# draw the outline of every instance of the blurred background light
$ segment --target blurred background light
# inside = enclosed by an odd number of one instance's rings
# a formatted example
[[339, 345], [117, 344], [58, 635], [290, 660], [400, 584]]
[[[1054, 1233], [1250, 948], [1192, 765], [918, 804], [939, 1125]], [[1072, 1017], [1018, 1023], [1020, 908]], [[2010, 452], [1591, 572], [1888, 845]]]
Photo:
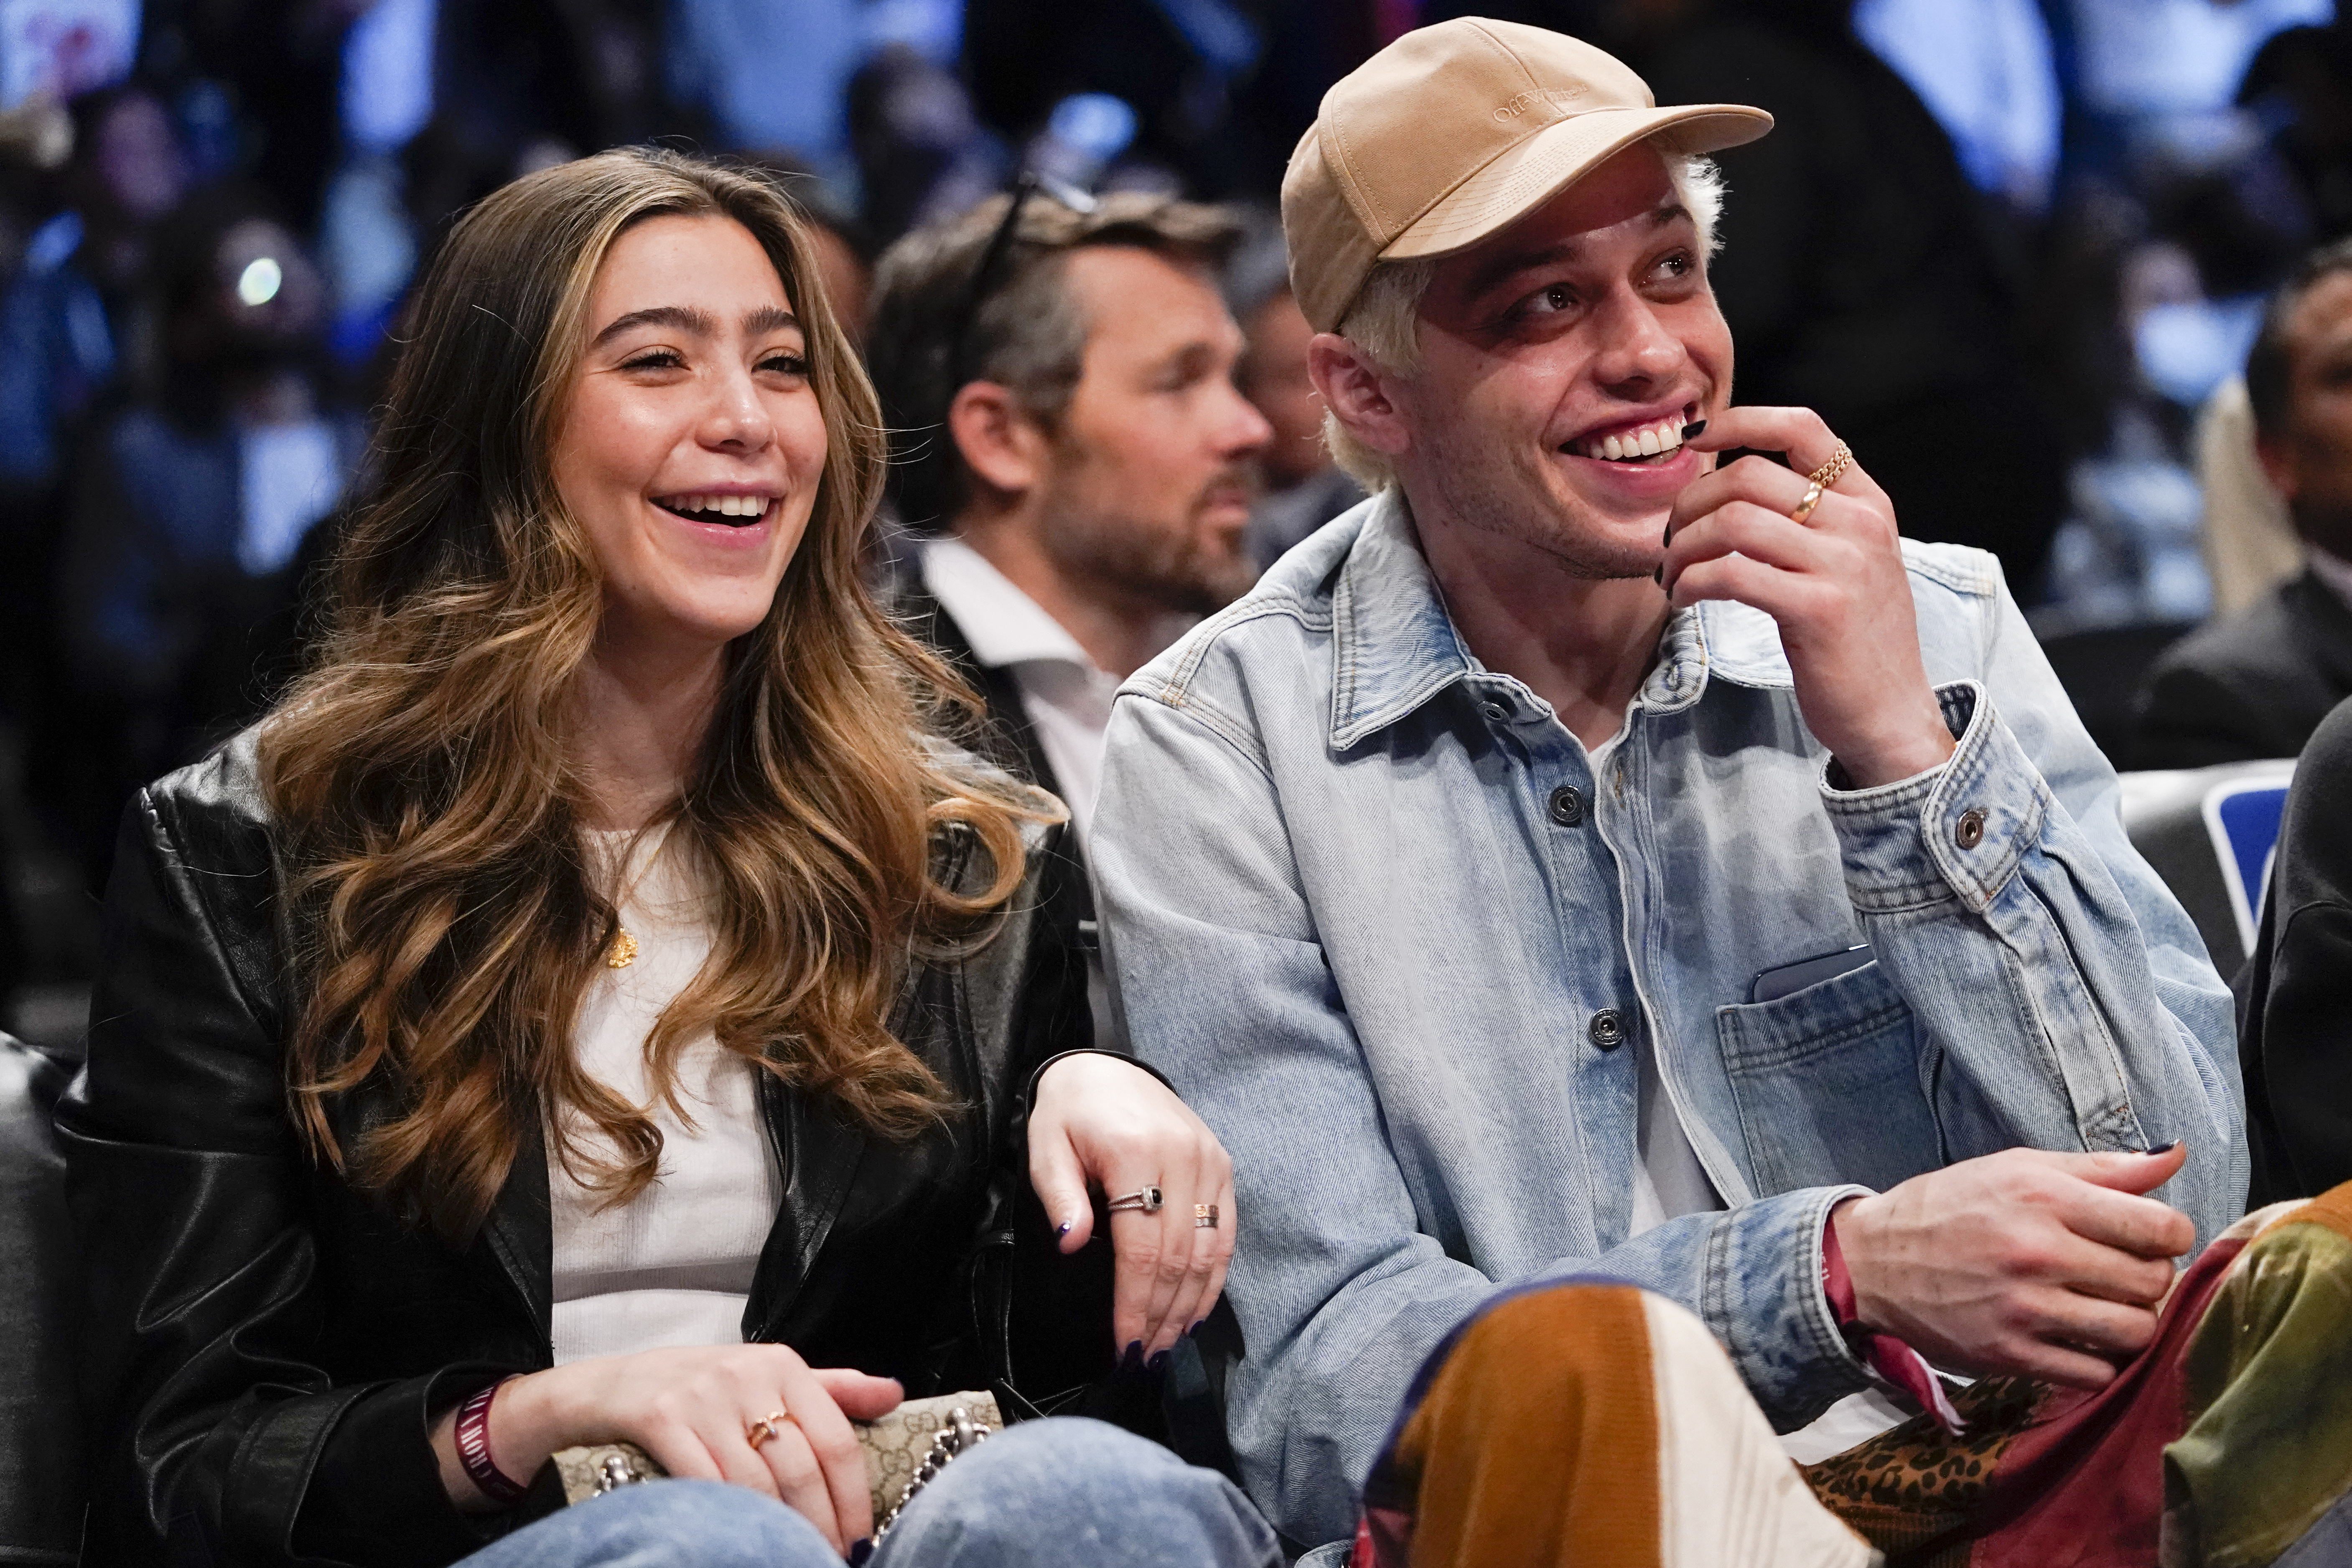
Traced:
[[283, 280], [283, 272], [279, 263], [274, 258], [263, 257], [251, 261], [242, 271], [236, 286], [238, 299], [248, 307], [260, 307], [277, 297]]

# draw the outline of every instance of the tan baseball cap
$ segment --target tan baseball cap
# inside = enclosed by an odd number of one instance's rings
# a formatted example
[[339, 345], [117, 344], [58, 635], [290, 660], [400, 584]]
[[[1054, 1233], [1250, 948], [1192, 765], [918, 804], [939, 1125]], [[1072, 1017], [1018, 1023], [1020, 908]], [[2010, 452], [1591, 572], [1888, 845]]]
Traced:
[[1658, 108], [1642, 78], [1609, 54], [1565, 35], [1507, 21], [1464, 16], [1407, 33], [1331, 87], [1287, 165], [1281, 202], [1295, 298], [1318, 331], [1336, 330], [1377, 261], [1438, 257], [1469, 247], [1508, 226], [1624, 148], [1646, 138], [1680, 153], [1706, 153], [1755, 140], [1772, 127], [1762, 110], [1724, 103]]

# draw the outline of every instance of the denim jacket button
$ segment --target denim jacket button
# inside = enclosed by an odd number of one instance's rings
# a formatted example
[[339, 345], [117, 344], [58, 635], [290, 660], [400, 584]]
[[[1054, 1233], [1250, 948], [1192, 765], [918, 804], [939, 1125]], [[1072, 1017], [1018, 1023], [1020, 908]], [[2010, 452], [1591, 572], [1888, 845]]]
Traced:
[[1613, 1051], [1623, 1042], [1624, 1033], [1620, 1015], [1613, 1009], [1602, 1009], [1592, 1016], [1588, 1026], [1588, 1036], [1592, 1044], [1603, 1051]]
[[1509, 716], [1509, 710], [1501, 704], [1490, 701], [1484, 704], [1482, 710], [1484, 716], [1490, 721], [1500, 722], [1506, 721]]
[[1961, 850], [1972, 850], [1980, 843], [1984, 836], [1985, 814], [1981, 809], [1969, 808], [1959, 816], [1955, 829], [1955, 842]]
[[1567, 827], [1580, 825], [1585, 814], [1584, 802], [1580, 791], [1573, 786], [1562, 785], [1551, 792], [1548, 805], [1549, 815], [1555, 823]]

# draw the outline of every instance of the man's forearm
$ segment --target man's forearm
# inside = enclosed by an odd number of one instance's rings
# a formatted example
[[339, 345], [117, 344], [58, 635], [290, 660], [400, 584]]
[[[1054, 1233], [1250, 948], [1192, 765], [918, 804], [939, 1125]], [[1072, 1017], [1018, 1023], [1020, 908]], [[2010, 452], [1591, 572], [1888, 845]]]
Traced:
[[[2187, 919], [2158, 887], [2128, 891], [2083, 824], [2076, 823], [1974, 682], [1943, 689], [1961, 738], [1953, 759], [1933, 775], [1872, 791], [1824, 791], [1844, 856], [1848, 888], [1881, 964], [1946, 1062], [1937, 1110], [1954, 1159], [2020, 1143], [2050, 1150], [2134, 1151], [2177, 1137], [2190, 1144], [2189, 1164], [2166, 1194], [2210, 1237], [2240, 1211], [2247, 1175], [2233, 1068], [2215, 1048], [2231, 1038], [2227, 994], [2212, 973], [2171, 942]], [[2154, 879], [2126, 847], [2113, 857], [2131, 878]]]
[[1731, 1210], [1683, 1215], [1592, 1258], [1563, 1258], [1522, 1277], [1498, 1282], [1444, 1255], [1429, 1237], [1411, 1235], [1343, 1279], [1316, 1266], [1332, 1257], [1327, 1244], [1306, 1249], [1257, 1239], [1237, 1258], [1231, 1290], [1248, 1345], [1276, 1347], [1236, 1363], [1228, 1392], [1236, 1451], [1251, 1494], [1266, 1502], [1277, 1526], [1300, 1542], [1337, 1539], [1353, 1528], [1353, 1499], [1389, 1431], [1412, 1377], [1450, 1332], [1496, 1291], [1584, 1277], [1625, 1281], [1670, 1298], [1698, 1315], [1726, 1349], [1752, 1395], [1779, 1429], [1791, 1430], [1872, 1381], [1845, 1342], [1822, 1289], [1821, 1237], [1831, 1208], [1867, 1189], [1836, 1186], [1783, 1194]]

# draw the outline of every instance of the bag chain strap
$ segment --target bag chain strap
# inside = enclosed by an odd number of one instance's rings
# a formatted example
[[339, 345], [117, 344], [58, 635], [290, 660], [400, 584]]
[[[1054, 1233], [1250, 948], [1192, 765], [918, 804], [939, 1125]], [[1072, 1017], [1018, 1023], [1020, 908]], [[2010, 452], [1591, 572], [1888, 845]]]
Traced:
[[[907, 1505], [957, 1457], [989, 1437], [992, 1428], [974, 1419], [967, 1409], [957, 1405], [948, 1414], [946, 1424], [936, 1435], [923, 1459], [903, 1488], [900, 1496], [875, 1530], [872, 1541], [877, 1546], [896, 1522]], [[626, 1453], [612, 1453], [604, 1458], [597, 1478], [596, 1494], [607, 1494], [622, 1486], [640, 1483], [647, 1479]]]
[[946, 1468], [952, 1459], [985, 1440], [992, 1430], [984, 1424], [975, 1421], [967, 1409], [958, 1405], [949, 1413], [945, 1426], [937, 1433], [924, 1458], [905, 1485], [898, 1499], [875, 1530], [872, 1540], [877, 1548], [910, 1501]]
[[595, 1496], [608, 1494], [621, 1486], [643, 1483], [648, 1478], [637, 1469], [632, 1458], [626, 1453], [615, 1452], [605, 1455], [597, 1472]]

